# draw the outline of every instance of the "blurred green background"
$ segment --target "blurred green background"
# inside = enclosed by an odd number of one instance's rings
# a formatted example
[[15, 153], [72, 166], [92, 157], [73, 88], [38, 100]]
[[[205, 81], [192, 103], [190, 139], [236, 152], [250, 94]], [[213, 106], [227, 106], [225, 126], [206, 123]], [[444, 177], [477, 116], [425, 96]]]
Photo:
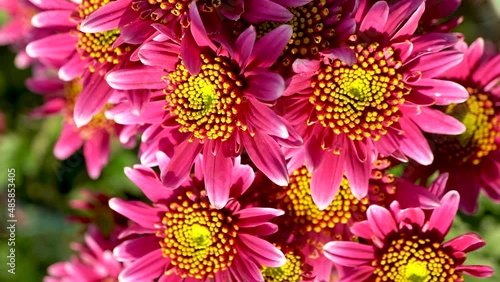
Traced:
[[[69, 200], [78, 198], [80, 188], [86, 187], [92, 190], [104, 192], [113, 196], [140, 195], [139, 191], [124, 175], [123, 168], [138, 163], [135, 150], [123, 150], [118, 143], [113, 143], [112, 156], [109, 165], [105, 168], [99, 181], [93, 181], [88, 178], [83, 161], [81, 150], [66, 161], [60, 162], [53, 157], [52, 150], [61, 129], [62, 119], [58, 116], [35, 121], [27, 115], [33, 108], [42, 104], [42, 98], [29, 92], [24, 86], [24, 80], [31, 75], [29, 70], [18, 70], [13, 66], [14, 53], [6, 47], [0, 47], [0, 111], [5, 114], [6, 130], [0, 134], [0, 224], [0, 281], [41, 281], [46, 274], [47, 267], [56, 262], [69, 259], [71, 255], [69, 247], [70, 241], [80, 240], [81, 230], [77, 225], [69, 223], [65, 218], [72, 211], [68, 204]], [[470, 218], [461, 214], [456, 218], [449, 238], [471, 231], [479, 233], [487, 242], [487, 246], [468, 255], [468, 264], [487, 264], [500, 271], [500, 249], [496, 245], [500, 240], [500, 206], [482, 197], [478, 213]], [[478, 35], [495, 41], [497, 46], [500, 41], [500, 23], [492, 1], [465, 1], [458, 14], [465, 14], [465, 22], [458, 30], [466, 34], [467, 41], [471, 43]], [[7, 213], [7, 171], [10, 167], [16, 169], [16, 217], [17, 221], [16, 240], [16, 276], [9, 274], [6, 268], [8, 249], [6, 240], [8, 235], [5, 225]], [[489, 279], [476, 279], [467, 277], [465, 281], [500, 281], [500, 273]], [[500, 8], [500, 1], [494, 1]]]

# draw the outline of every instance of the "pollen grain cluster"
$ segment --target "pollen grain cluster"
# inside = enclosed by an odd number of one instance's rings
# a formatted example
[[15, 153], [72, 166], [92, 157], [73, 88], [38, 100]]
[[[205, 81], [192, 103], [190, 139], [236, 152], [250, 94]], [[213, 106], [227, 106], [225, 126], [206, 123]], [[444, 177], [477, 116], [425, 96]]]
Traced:
[[176, 266], [175, 270], [181, 278], [192, 277], [198, 279], [204, 279], [213, 277], [215, 273], [225, 270], [231, 265], [236, 252], [234, 244], [238, 231], [238, 225], [234, 222], [232, 217], [226, 213], [224, 209], [218, 210], [210, 205], [206, 195], [196, 195], [190, 191], [183, 195], [179, 195], [169, 206], [169, 210], [163, 218], [162, 223], [156, 235], [161, 238], [160, 243], [164, 256], [171, 260], [171, 264]]
[[409, 91], [402, 80], [403, 76], [397, 72], [402, 63], [394, 57], [394, 50], [390, 47], [381, 48], [375, 43], [367, 46], [361, 44], [353, 47], [358, 61], [351, 66], [337, 59], [330, 64], [324, 64], [313, 79], [311, 85], [313, 92], [309, 100], [315, 107], [315, 114], [319, 122], [325, 127], [331, 128], [335, 134], [345, 134], [352, 140], [362, 140], [366, 138], [377, 140], [387, 133], [387, 129], [399, 120], [401, 113], [398, 106], [404, 103], [404, 97]]

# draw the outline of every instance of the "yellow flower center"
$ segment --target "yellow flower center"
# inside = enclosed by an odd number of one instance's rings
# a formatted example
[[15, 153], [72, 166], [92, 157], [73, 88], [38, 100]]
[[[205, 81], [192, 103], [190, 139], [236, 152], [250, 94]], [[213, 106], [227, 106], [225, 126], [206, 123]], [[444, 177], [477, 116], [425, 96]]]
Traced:
[[401, 114], [398, 107], [405, 102], [403, 96], [409, 93], [409, 89], [403, 84], [402, 75], [396, 72], [402, 63], [393, 58], [394, 52], [391, 48], [380, 49], [376, 43], [366, 47], [359, 45], [352, 48], [356, 51], [357, 62], [350, 67], [338, 59], [329, 65], [323, 65], [311, 83], [313, 94], [309, 100], [315, 107], [316, 115], [320, 123], [325, 127], [331, 128], [335, 134], [346, 134], [351, 140], [362, 140], [367, 137], [376, 140], [387, 133], [387, 128], [398, 121]]
[[180, 124], [179, 132], [192, 132], [193, 136], [199, 139], [203, 142], [204, 138], [226, 140], [238, 129], [245, 130], [248, 128], [238, 119], [239, 107], [243, 100], [241, 88], [243, 85], [243, 81], [235, 72], [235, 66], [232, 61], [224, 57], [220, 57], [212, 58], [202, 55], [203, 64], [200, 73], [192, 76], [182, 64], [178, 64], [176, 71], [169, 73], [170, 84], [166, 90], [166, 98], [170, 103], [170, 114], [176, 117], [176, 121]]
[[136, 11], [140, 13], [140, 17], [144, 20], [149, 19], [156, 22], [166, 23], [167, 21], [166, 15], [171, 14], [177, 17], [187, 13], [190, 4], [194, 2], [201, 6], [201, 12], [212, 12], [216, 8], [220, 7], [222, 0], [153, 0], [133, 0], [131, 4], [131, 8]]
[[208, 277], [214, 277], [215, 273], [225, 270], [231, 265], [236, 252], [234, 244], [238, 231], [238, 226], [225, 209], [218, 210], [210, 205], [205, 194], [198, 196], [188, 191], [185, 195], [181, 195], [169, 205], [169, 211], [165, 215], [157, 235], [161, 239], [160, 243], [164, 256], [171, 258], [171, 264], [177, 267], [174, 271], [183, 278], [190, 277], [198, 279], [204, 279]]
[[500, 138], [500, 122], [498, 118], [498, 112], [495, 111], [495, 107], [486, 94], [479, 93], [476, 89], [467, 89], [471, 95], [467, 101], [463, 103], [450, 105], [445, 108], [446, 113], [453, 116], [462, 122], [466, 126], [466, 130], [463, 134], [456, 136], [444, 136], [444, 141], [437, 146], [438, 155], [448, 161], [459, 164], [469, 164], [476, 165], [480, 164], [482, 159], [498, 148], [495, 139]]
[[375, 281], [414, 282], [424, 282], [445, 281], [449, 282], [456, 281], [462, 276], [455, 272], [455, 262], [441, 246], [440, 244], [422, 236], [403, 233], [397, 238], [391, 241], [381, 252], [381, 257], [373, 261], [372, 264], [375, 268], [374, 273], [376, 277]]

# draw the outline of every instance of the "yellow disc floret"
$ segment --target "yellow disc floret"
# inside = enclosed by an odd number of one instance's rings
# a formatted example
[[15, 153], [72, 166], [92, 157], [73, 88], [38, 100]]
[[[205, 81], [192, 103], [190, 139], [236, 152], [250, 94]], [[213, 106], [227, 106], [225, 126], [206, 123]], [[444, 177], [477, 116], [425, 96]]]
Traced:
[[382, 49], [376, 44], [372, 44], [366, 47], [360, 44], [353, 48], [358, 61], [350, 67], [338, 59], [329, 64], [322, 66], [313, 79], [311, 86], [314, 92], [308, 101], [313, 104], [318, 121], [325, 127], [331, 128], [335, 134], [345, 134], [352, 140], [362, 140], [367, 137], [376, 140], [386, 134], [389, 127], [398, 121], [401, 115], [398, 106], [404, 103], [404, 97], [409, 91], [402, 80], [403, 76], [396, 71], [402, 63], [393, 58], [394, 52], [390, 47]]
[[268, 267], [264, 267], [261, 271], [265, 282], [282, 282], [299, 281], [302, 279], [303, 269], [303, 258], [292, 250], [284, 254], [287, 260], [286, 264], [280, 267], [274, 267], [276, 268]]
[[200, 73], [192, 76], [181, 62], [177, 67], [177, 69], [169, 74], [170, 83], [168, 88], [165, 90], [166, 98], [170, 103], [170, 114], [176, 117], [176, 121], [181, 125], [179, 131], [186, 133], [191, 132], [195, 138], [200, 139], [202, 143], [205, 138], [226, 140], [238, 129], [245, 130], [248, 128], [238, 119], [239, 107], [243, 100], [241, 89], [243, 85], [243, 81], [235, 72], [235, 65], [228, 58], [222, 57], [218, 57], [212, 58], [208, 56], [202, 55], [203, 64]]
[[158, 231], [157, 236], [163, 238], [160, 242], [164, 256], [170, 258], [172, 265], [176, 266], [175, 272], [183, 278], [190, 277], [200, 279], [204, 279], [208, 277], [214, 277], [215, 273], [225, 270], [232, 264], [233, 259], [236, 254], [235, 241], [238, 231], [238, 227], [231, 216], [227, 214], [224, 209], [218, 210], [211, 206], [208, 201], [206, 196], [195, 196], [192, 192], [188, 192], [184, 195], [180, 195], [169, 206], [170, 211], [165, 214], [160, 231]]

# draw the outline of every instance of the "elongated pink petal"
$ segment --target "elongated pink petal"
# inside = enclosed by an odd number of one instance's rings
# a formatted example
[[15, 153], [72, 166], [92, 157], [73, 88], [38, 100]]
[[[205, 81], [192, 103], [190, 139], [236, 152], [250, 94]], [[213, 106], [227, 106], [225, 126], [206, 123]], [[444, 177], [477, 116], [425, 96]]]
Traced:
[[[425, 3], [423, 0], [420, 5], [416, 11], [408, 18], [406, 22], [402, 27], [398, 29], [396, 33], [390, 40], [394, 40], [400, 37], [410, 36], [414, 34], [419, 24], [419, 21], [423, 14], [425, 10]], [[393, 12], [396, 13], [398, 12]]]
[[67, 10], [53, 10], [47, 11], [40, 12], [33, 16], [31, 20], [32, 25], [37, 28], [70, 27], [76, 27], [76, 23], [70, 20], [70, 17], [73, 11]]
[[453, 117], [446, 114], [438, 110], [427, 107], [421, 107], [419, 114], [410, 113], [406, 113], [423, 131], [431, 133], [442, 134], [456, 135], [464, 133], [466, 129], [464, 124]]
[[374, 4], [368, 12], [361, 23], [358, 31], [365, 32], [365, 31], [372, 32], [376, 32], [381, 33], [384, 31], [384, 27], [387, 21], [389, 14], [389, 7], [386, 1], [379, 1]]
[[106, 80], [108, 84], [112, 87], [116, 89], [124, 90], [141, 89], [161, 89], [165, 88], [167, 84], [162, 78], [165, 74], [163, 69], [156, 67], [143, 66], [139, 67], [131, 68], [113, 71], [106, 75]]
[[289, 179], [284, 156], [277, 142], [267, 135], [258, 131], [256, 131], [253, 137], [248, 134], [241, 134], [243, 144], [250, 158], [254, 163], [271, 181], [280, 186], [286, 186]]
[[365, 239], [370, 240], [374, 239], [375, 236], [371, 228], [371, 227], [370, 223], [366, 220], [363, 221], [354, 223], [352, 227], [350, 229], [353, 234], [360, 237]]
[[250, 281], [264, 281], [262, 274], [259, 267], [254, 263], [252, 261], [244, 252], [239, 252], [237, 256], [233, 259], [234, 267], [229, 268], [233, 275], [238, 279], [237, 282]]
[[100, 112], [106, 104], [113, 93], [113, 89], [109, 87], [105, 80], [99, 75], [89, 74], [90, 79], [84, 79], [83, 88], [82, 92], [79, 94], [75, 103], [74, 114], [74, 121], [78, 128], [90, 122], [94, 115]]
[[239, 234], [238, 238], [246, 248], [245, 253], [253, 260], [257, 261], [261, 266], [274, 267], [278, 267], [282, 266], [286, 263], [286, 259], [282, 252], [269, 242], [254, 236], [246, 234]]
[[169, 189], [174, 189], [180, 186], [189, 176], [189, 174], [194, 162], [194, 160], [202, 148], [202, 145], [197, 142], [193, 143], [185, 141], [174, 148], [174, 154], [170, 160], [169, 165], [162, 170], [161, 174], [161, 178], [163, 185]]
[[454, 218], [457, 212], [460, 199], [460, 195], [455, 191], [450, 191], [444, 195], [441, 201], [441, 206], [433, 210], [432, 214], [430, 218], [427, 226], [427, 230], [431, 230], [435, 229], [444, 237], [448, 232], [451, 227]]
[[79, 133], [74, 127], [74, 125], [65, 122], [60, 136], [54, 148], [54, 153], [55, 157], [61, 160], [65, 159], [69, 157], [81, 147], [83, 143], [83, 139], [81, 138]]
[[468, 99], [469, 95], [466, 89], [461, 85], [457, 83], [451, 81], [435, 79], [420, 79], [414, 87], [418, 92], [427, 96], [435, 99], [437, 105], [448, 105], [452, 103], [461, 103]]
[[242, 17], [252, 23], [259, 23], [265, 21], [286, 22], [292, 19], [293, 14], [284, 7], [272, 1], [268, 0], [256, 0], [254, 1], [245, 1], [245, 11]]
[[284, 80], [280, 74], [270, 71], [266, 69], [254, 69], [245, 73], [248, 86], [245, 90], [246, 93], [258, 99], [265, 101], [273, 101], [277, 99], [281, 96], [285, 89], [285, 84]]
[[423, 165], [428, 165], [432, 163], [434, 158], [431, 150], [426, 140], [422, 134], [419, 128], [410, 120], [403, 116], [399, 122], [401, 126], [404, 131], [404, 135], [400, 137], [399, 142], [402, 150], [404, 154], [418, 162]]
[[[371, 165], [372, 167], [371, 157], [361, 162], [356, 155], [352, 142], [351, 143], [351, 151], [346, 153], [345, 170], [346, 178], [348, 179], [350, 188], [352, 193], [357, 199], [361, 199], [365, 197], [368, 191], [368, 184], [371, 173]], [[371, 155], [373, 152], [367, 152]], [[366, 144], [361, 144], [362, 147]]]
[[189, 5], [189, 13], [191, 22], [190, 27], [191, 33], [198, 46], [210, 46], [215, 51], [216, 47], [210, 39], [205, 28], [205, 26], [201, 18], [197, 5]]
[[75, 10], [77, 7], [77, 3], [76, 5], [75, 1], [57, 0], [46, 1], [44, 0], [30, 0], [31, 3], [38, 7], [42, 10]]
[[376, 205], [372, 205], [368, 208], [367, 215], [368, 221], [375, 236], [383, 240], [386, 236], [392, 232], [397, 231], [396, 223], [390, 211], [380, 206]]
[[251, 227], [266, 222], [275, 217], [280, 216], [285, 213], [281, 210], [271, 208], [251, 207], [249, 208], [243, 209], [236, 212], [235, 215], [238, 215], [239, 217], [238, 225], [244, 227]]
[[166, 189], [162, 184], [160, 180], [152, 169], [146, 166], [142, 165], [134, 165], [134, 168], [125, 167], [124, 171], [128, 178], [141, 189], [144, 194], [153, 202], [158, 202], [161, 200], [168, 198], [171, 194], [173, 190]]
[[282, 138], [288, 138], [289, 134], [287, 128], [281, 119], [277, 115], [274, 111], [272, 111], [269, 107], [254, 99], [249, 98], [248, 103], [248, 112], [246, 112], [246, 117], [249, 123], [265, 132], [270, 135], [276, 136]]
[[186, 33], [181, 43], [181, 58], [186, 68], [190, 73], [190, 74], [195, 75], [199, 73], [202, 64], [200, 56], [201, 52], [196, 42], [191, 33]]
[[110, 137], [109, 133], [104, 130], [97, 132], [95, 132], [91, 138], [85, 142], [83, 150], [84, 155], [87, 169], [90, 178], [97, 179], [100, 175], [103, 168], [107, 163], [109, 159], [110, 151]]
[[61, 80], [66, 81], [70, 81], [82, 75], [88, 66], [87, 62], [82, 60], [80, 54], [78, 53], [74, 53], [68, 61], [68, 62], [63, 65], [59, 70], [58, 72], [58, 76]]
[[234, 58], [239, 64], [242, 69], [246, 68], [249, 58], [253, 50], [256, 38], [256, 34], [254, 26], [250, 26], [239, 36], [235, 43], [234, 50]]
[[142, 63], [146, 65], [160, 67], [167, 70], [174, 70], [179, 60], [178, 56], [180, 52], [180, 46], [171, 42], [158, 42], [152, 41], [145, 44], [140, 48], [139, 53], [139, 57]]
[[[30, 43], [26, 46], [26, 51], [30, 57], [37, 58], [41, 57], [46, 58], [64, 60], [68, 58], [72, 53], [76, 52], [75, 49], [78, 39], [72, 36], [68, 33], [57, 34], [51, 35]], [[54, 44], [55, 41], [58, 44]]]
[[124, 19], [125, 10], [130, 7], [131, 4], [130, 1], [118, 0], [109, 3], [101, 7], [95, 11], [91, 13], [88, 17], [84, 19], [80, 25], [80, 31], [87, 33], [101, 32], [115, 29], [126, 23], [131, 21]]
[[138, 201], [127, 201], [117, 198], [112, 198], [109, 202], [109, 207], [115, 211], [119, 213], [137, 223], [143, 227], [148, 228], [154, 229], [156, 224], [158, 224], [161, 220], [157, 214], [163, 210], [158, 208], [152, 207], [142, 202]]
[[[422, 3], [425, 0], [403, 0], [395, 2], [390, 6], [389, 15], [383, 31], [384, 32], [390, 35], [395, 33], [395, 31], [399, 28], [403, 22], [409, 18]], [[413, 25], [415, 20], [419, 22], [419, 18], [414, 18], [411, 22], [407, 21], [405, 24]], [[404, 29], [404, 25], [400, 28]]]
[[120, 261], [124, 262], [128, 262], [136, 260], [149, 253], [155, 250], [160, 248], [159, 243], [159, 238], [155, 236], [144, 236], [127, 240], [122, 243], [113, 249], [113, 255]]
[[324, 154], [322, 163], [320, 165], [316, 170], [312, 172], [311, 185], [311, 197], [320, 210], [326, 209], [331, 203], [335, 197], [340, 187], [340, 186], [344, 172], [345, 158], [345, 150], [341, 150], [340, 154], [336, 155], [329, 151]]
[[447, 70], [461, 62], [463, 58], [463, 53], [457, 51], [449, 50], [422, 56], [409, 64], [412, 66], [411, 70], [419, 72], [422, 74], [422, 78], [433, 78], [441, 74]]
[[223, 156], [220, 146], [222, 146], [220, 142], [216, 145], [217, 147], [214, 153], [207, 149], [208, 146], [205, 146], [203, 157], [203, 164], [205, 175], [204, 183], [206, 192], [211, 204], [216, 208], [219, 209], [223, 208], [226, 204], [229, 198], [230, 190], [232, 183], [232, 173], [233, 163], [232, 158]]
[[254, 46], [253, 51], [251, 55], [248, 63], [249, 67], [258, 67], [267, 68], [273, 65], [281, 53], [291, 37], [293, 30], [291, 26], [287, 25], [282, 25], [268, 33], [256, 42]]
[[494, 274], [494, 270], [492, 267], [483, 265], [470, 265], [466, 266], [458, 266], [454, 269], [459, 272], [460, 272], [477, 277], [482, 277], [482, 278], [486, 277], [490, 277]]
[[161, 248], [160, 248], [148, 254], [126, 266], [124, 270], [120, 273], [119, 277], [119, 281], [129, 282], [144, 281], [153, 281], [161, 275], [164, 271], [170, 260], [167, 258], [163, 257]]
[[364, 265], [364, 266], [357, 267], [351, 271], [346, 273], [347, 274], [343, 275], [341, 281], [344, 282], [354, 282], [365, 281], [369, 281], [370, 276], [374, 275], [373, 274], [374, 268], [371, 266]]
[[375, 257], [374, 252], [374, 247], [369, 245], [365, 245], [354, 242], [350, 242], [334, 241], [328, 243], [324, 245], [323, 250], [325, 256], [336, 264], [343, 265], [341, 266], [355, 267], [370, 263]]
[[486, 244], [484, 240], [478, 235], [474, 233], [470, 232], [459, 236], [452, 239], [444, 244], [443, 243], [443, 247], [451, 247], [454, 251], [458, 251], [466, 253], [469, 252], [476, 250], [482, 247]]

